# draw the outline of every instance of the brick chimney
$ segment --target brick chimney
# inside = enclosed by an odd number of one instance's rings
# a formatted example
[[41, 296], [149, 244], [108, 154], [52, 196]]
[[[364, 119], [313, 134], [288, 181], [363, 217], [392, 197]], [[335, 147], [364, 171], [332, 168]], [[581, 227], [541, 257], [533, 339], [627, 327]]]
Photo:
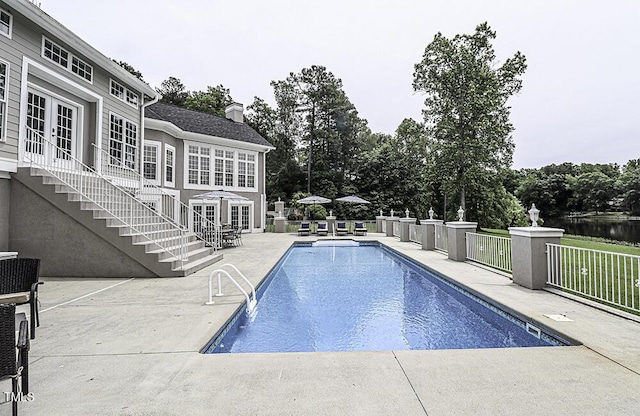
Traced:
[[243, 123], [243, 105], [239, 103], [234, 102], [225, 108], [225, 114], [226, 118], [238, 123]]

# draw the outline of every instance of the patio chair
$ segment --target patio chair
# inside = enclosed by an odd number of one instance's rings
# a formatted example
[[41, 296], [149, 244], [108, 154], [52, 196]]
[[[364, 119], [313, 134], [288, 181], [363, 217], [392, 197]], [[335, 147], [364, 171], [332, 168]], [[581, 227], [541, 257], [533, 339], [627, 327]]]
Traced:
[[328, 225], [325, 221], [325, 223], [318, 223], [317, 230], [317, 235], [320, 236], [327, 236], [328, 234]]
[[366, 235], [367, 231], [367, 228], [365, 227], [363, 222], [355, 222], [355, 225], [353, 231], [355, 236], [356, 235], [362, 235], [362, 236]]
[[221, 236], [222, 240], [222, 244], [227, 247], [236, 245], [236, 240], [237, 230], [233, 229], [224, 229]]
[[242, 237], [242, 233], [243, 229], [240, 227], [238, 227], [235, 236], [235, 241], [237, 246], [239, 246], [243, 245]]
[[308, 222], [302, 222], [299, 229], [298, 230], [298, 235], [307, 235], [307, 237], [310, 233], [310, 223]]
[[348, 233], [348, 229], [345, 221], [338, 221], [336, 225], [336, 231], [335, 229], [336, 235], [347, 235]]
[[[17, 416], [18, 412], [18, 402], [20, 399], [19, 393], [28, 394], [28, 352], [29, 348], [28, 329], [28, 324], [25, 318], [18, 320], [18, 338], [16, 344], [16, 305], [12, 303], [10, 304], [0, 304], [0, 381], [11, 377], [12, 383], [12, 415]], [[19, 378], [22, 385], [20, 390], [18, 383]]]
[[45, 283], [39, 280], [39, 271], [40, 259], [26, 258], [15, 258], [11, 259], [0, 260], [0, 303], [14, 303], [18, 305], [30, 303], [30, 325], [31, 339], [35, 339], [35, 328], [40, 325], [39, 321], [38, 298], [38, 286]]

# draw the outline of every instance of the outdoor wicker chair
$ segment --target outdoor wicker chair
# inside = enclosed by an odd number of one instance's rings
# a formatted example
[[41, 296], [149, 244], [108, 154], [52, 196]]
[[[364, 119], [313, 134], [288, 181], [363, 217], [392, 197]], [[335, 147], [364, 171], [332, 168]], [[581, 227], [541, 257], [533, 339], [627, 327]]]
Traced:
[[345, 221], [339, 221], [338, 223], [337, 221], [337, 226], [335, 231], [336, 235], [347, 235], [348, 233], [348, 229]]
[[[16, 344], [16, 335], [15, 331], [16, 323], [15, 315], [16, 305], [12, 304], [0, 304], [0, 381], [11, 377], [12, 383], [12, 415], [17, 416], [18, 412], [18, 401], [21, 399], [20, 394], [28, 394], [28, 352], [29, 348], [28, 329], [28, 324], [26, 320], [19, 320], [19, 326], [18, 339]], [[20, 390], [18, 383], [19, 378], [22, 385]]]
[[328, 234], [328, 223], [324, 222], [320, 222], [322, 223], [318, 223], [317, 228], [317, 235], [320, 236], [327, 236]]
[[24, 258], [14, 258], [10, 259], [0, 260], [0, 303], [30, 304], [30, 318], [31, 322], [30, 329], [31, 339], [35, 339], [35, 328], [40, 325], [39, 321], [38, 300], [38, 286], [44, 282], [39, 281], [39, 271], [40, 259]]

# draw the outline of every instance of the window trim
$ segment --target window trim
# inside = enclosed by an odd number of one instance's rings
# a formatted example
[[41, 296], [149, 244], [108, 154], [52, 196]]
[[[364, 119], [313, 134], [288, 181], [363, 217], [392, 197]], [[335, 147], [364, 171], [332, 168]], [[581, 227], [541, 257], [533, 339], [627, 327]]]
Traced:
[[[139, 107], [139, 95], [134, 91], [126, 87], [121, 83], [117, 81], [110, 77], [109, 90], [109, 94], [114, 97], [132, 107], [138, 109]], [[124, 96], [120, 97], [112, 92], [113, 86], [115, 84], [123, 89], [123, 95]], [[130, 94], [136, 98], [136, 103], [129, 101], [128, 94]]]
[[0, 110], [2, 110], [2, 119], [0, 122], [0, 142], [7, 142], [7, 120], [9, 88], [10, 68], [10, 63], [4, 60], [0, 59], [0, 63], [5, 65], [5, 74], [4, 97], [0, 97]]
[[[131, 120], [112, 111], [109, 111], [109, 117], [108, 121], [109, 125], [108, 130], [109, 134], [107, 138], [108, 141], [107, 150], [109, 154], [109, 164], [111, 164], [111, 118], [114, 117], [121, 119], [123, 123], [122, 126], [123, 130], [122, 137], [122, 145], [120, 162], [122, 166], [127, 167], [137, 172], [140, 172], [140, 151], [139, 147], [141, 138], [140, 135], [140, 129], [139, 125]], [[126, 121], [136, 127], [136, 140], [135, 151], [133, 163], [134, 168], [132, 168], [126, 164], [125, 159], [126, 131]]]
[[9, 22], [8, 33], [5, 33], [0, 31], [0, 35], [4, 36], [10, 39], [12, 39], [13, 19], [13, 15], [4, 9], [0, 7], [0, 13], [3, 13], [9, 16]]
[[[47, 61], [52, 63], [59, 67], [64, 69], [68, 72], [90, 84], [93, 85], [94, 76], [95, 72], [94, 67], [86, 61], [82, 59], [78, 56], [72, 53], [67, 49], [61, 46], [55, 42], [43, 35], [41, 45], [41, 57]], [[67, 65], [65, 66], [46, 56], [45, 53], [45, 45], [47, 41], [51, 43], [54, 46], [65, 52], [68, 56], [67, 61]], [[88, 79], [77, 73], [72, 70], [74, 58], [87, 67], [91, 68], [91, 79]]]
[[[259, 192], [259, 184], [262, 179], [259, 173], [259, 156], [260, 152], [239, 148], [218, 145], [194, 141], [183, 140], [184, 151], [183, 154], [183, 189], [220, 189], [239, 192]], [[189, 183], [189, 146], [208, 147], [210, 152], [209, 155], [210, 160], [209, 171], [209, 185], [193, 184]], [[215, 154], [216, 150], [226, 152], [230, 151], [234, 153], [233, 162], [233, 186], [215, 185], [215, 164], [216, 158]], [[244, 162], [254, 164], [254, 187], [238, 187], [239, 179], [238, 173], [239, 169], [239, 153], [242, 153], [254, 156], [254, 161], [250, 162], [246, 160]], [[225, 166], [223, 162], [223, 182], [224, 184]], [[232, 160], [223, 158], [221, 160]]]
[[[160, 186], [162, 181], [160, 176], [162, 163], [161, 155], [162, 143], [157, 141], [148, 140], [144, 140], [142, 148], [142, 164], [143, 168], [142, 175], [146, 180], [155, 185]], [[156, 167], [155, 172], [155, 179], [151, 179], [146, 177], [144, 168], [146, 161], [146, 156], [145, 147], [147, 146], [155, 148], [156, 161], [155, 162]]]
[[[162, 178], [165, 187], [169, 187], [174, 188], [176, 180], [176, 154], [175, 147], [166, 143], [165, 142], [164, 151]], [[167, 151], [172, 151], [172, 181], [167, 181], [166, 170], [168, 166], [168, 162]]]

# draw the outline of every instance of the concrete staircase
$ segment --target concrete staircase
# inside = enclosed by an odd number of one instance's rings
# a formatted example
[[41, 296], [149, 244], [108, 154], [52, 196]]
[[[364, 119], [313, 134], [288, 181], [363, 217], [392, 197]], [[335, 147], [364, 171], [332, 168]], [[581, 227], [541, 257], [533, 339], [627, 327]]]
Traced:
[[191, 232], [156, 212], [147, 204], [135, 198], [135, 190], [127, 192], [109, 183], [105, 178], [86, 170], [78, 172], [66, 171], [62, 176], [49, 168], [35, 167], [21, 167], [13, 178], [89, 230], [98, 237], [117, 249], [149, 272], [149, 276], [164, 277], [176, 277], [187, 276], [223, 258], [213, 247], [208, 247]]

